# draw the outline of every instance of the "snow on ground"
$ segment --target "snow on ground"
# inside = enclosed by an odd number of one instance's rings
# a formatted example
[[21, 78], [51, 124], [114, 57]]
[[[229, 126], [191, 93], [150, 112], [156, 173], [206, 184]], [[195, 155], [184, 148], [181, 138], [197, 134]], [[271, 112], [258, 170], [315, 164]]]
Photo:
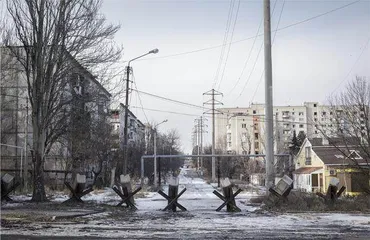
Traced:
[[[177, 201], [189, 211], [183, 212], [165, 212], [161, 210], [167, 205], [167, 201], [157, 193], [147, 193], [142, 197], [135, 199], [138, 211], [118, 211], [113, 209], [121, 210], [122, 208], [113, 208], [104, 212], [82, 217], [83, 221], [74, 221], [69, 224], [64, 221], [61, 223], [57, 221], [52, 223], [33, 223], [31, 227], [27, 227], [15, 225], [11, 227], [2, 227], [2, 239], [11, 239], [20, 235], [33, 236], [43, 236], [45, 240], [57, 236], [67, 239], [73, 237], [125, 239], [260, 239], [294, 239], [298, 238], [307, 239], [357, 239], [369, 239], [370, 233], [370, 215], [364, 214], [316, 213], [304, 213], [275, 215], [270, 213], [254, 213], [255, 208], [242, 203], [249, 202], [250, 198], [256, 196], [256, 193], [243, 192], [236, 197], [236, 204], [243, 210], [239, 213], [229, 213], [224, 210], [218, 212], [214, 210], [224, 202], [212, 193], [216, 189], [194, 174], [191, 170], [181, 172], [179, 182], [179, 192], [184, 188], [188, 189]], [[101, 204], [115, 205], [121, 200], [111, 188], [107, 188], [102, 191], [95, 191], [85, 196], [82, 200]], [[60, 202], [69, 199], [67, 195], [59, 194], [52, 201]], [[29, 198], [19, 196], [16, 200], [25, 200]], [[163, 185], [163, 191], [168, 193], [168, 187]]]

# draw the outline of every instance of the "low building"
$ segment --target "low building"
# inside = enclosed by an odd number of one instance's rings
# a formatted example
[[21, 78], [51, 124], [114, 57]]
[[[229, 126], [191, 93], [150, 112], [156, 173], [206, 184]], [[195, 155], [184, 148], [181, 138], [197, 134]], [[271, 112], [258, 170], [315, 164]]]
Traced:
[[326, 192], [330, 181], [333, 178], [339, 178], [340, 186], [346, 186], [345, 194], [350, 195], [357, 195], [369, 189], [369, 176], [370, 170], [369, 166], [370, 160], [358, 146], [331, 146], [329, 141], [318, 138], [310, 140], [306, 138], [300, 149], [299, 153], [297, 154], [295, 168], [297, 169], [293, 172], [294, 184], [294, 189], [296, 189], [307, 192]]

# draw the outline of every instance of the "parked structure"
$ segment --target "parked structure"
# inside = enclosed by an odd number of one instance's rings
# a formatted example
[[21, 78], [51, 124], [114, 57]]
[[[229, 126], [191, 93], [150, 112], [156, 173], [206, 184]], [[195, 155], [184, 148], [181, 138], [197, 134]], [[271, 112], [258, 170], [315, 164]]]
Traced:
[[370, 169], [369, 167], [370, 159], [366, 159], [366, 156], [358, 146], [337, 146], [339, 147], [330, 146], [331, 142], [330, 141], [339, 141], [339, 139], [334, 139], [324, 140], [320, 138], [315, 138], [310, 140], [306, 138], [296, 158], [296, 169], [293, 173], [294, 179], [294, 188], [307, 192], [325, 192], [331, 179], [335, 177], [339, 179], [340, 183], [339, 187], [344, 186], [346, 187], [345, 193], [349, 195], [357, 195], [369, 189], [369, 177]]

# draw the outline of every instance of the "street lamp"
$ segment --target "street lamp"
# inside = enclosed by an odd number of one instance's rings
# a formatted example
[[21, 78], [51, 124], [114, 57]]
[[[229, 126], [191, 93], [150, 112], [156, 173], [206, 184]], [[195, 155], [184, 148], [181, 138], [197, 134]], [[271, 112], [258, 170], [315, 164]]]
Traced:
[[128, 118], [128, 110], [129, 90], [129, 85], [130, 67], [130, 63], [133, 61], [143, 57], [150, 54], [155, 54], [159, 52], [159, 50], [158, 49], [154, 49], [142, 55], [133, 59], [129, 60], [126, 69], [126, 75], [127, 73], [126, 82], [126, 89], [125, 108], [124, 128], [124, 155], [123, 174], [126, 175], [127, 173], [128, 153], [128, 136], [127, 132]]
[[157, 178], [158, 180], [157, 175], [157, 156], [156, 158], [157, 153], [156, 138], [157, 137], [156, 134], [156, 129], [158, 125], [159, 127], [159, 125], [168, 121], [168, 119], [165, 120], [155, 125], [153, 129], [154, 133], [154, 183], [156, 188], [157, 186]]

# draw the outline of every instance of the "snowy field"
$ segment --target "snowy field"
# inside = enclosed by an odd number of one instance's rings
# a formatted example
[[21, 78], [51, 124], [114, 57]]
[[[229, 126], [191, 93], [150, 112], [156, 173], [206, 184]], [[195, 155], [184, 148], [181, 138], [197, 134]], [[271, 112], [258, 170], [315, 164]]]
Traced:
[[[58, 209], [51, 210], [36, 209], [48, 216], [48, 220], [27, 222], [15, 222], [11, 224], [5, 224], [1, 229], [1, 239], [143, 239], [370, 239], [370, 214], [311, 213], [283, 214], [260, 213], [257, 208], [248, 204], [250, 199], [256, 195], [256, 193], [243, 192], [237, 196], [236, 201], [242, 212], [238, 213], [227, 213], [224, 209], [219, 212], [214, 211], [223, 202], [213, 194], [214, 187], [199, 178], [195, 178], [183, 171], [180, 175], [179, 191], [186, 187], [187, 191], [180, 197], [178, 202], [189, 210], [185, 212], [165, 212], [161, 210], [167, 205], [167, 201], [157, 193], [145, 193], [143, 197], [136, 199], [137, 211], [129, 211], [119, 207], [114, 207], [121, 199], [110, 189], [91, 193], [83, 199], [89, 207], [67, 209], [62, 210]], [[32, 214], [32, 210], [24, 209], [24, 203], [8, 203], [2, 206], [2, 214], [16, 213], [22, 211]], [[69, 198], [65, 195], [60, 195], [51, 200], [57, 205]], [[62, 218], [70, 214], [77, 214], [80, 213], [81, 217], [71, 218]], [[13, 198], [19, 201], [31, 199], [30, 197], [20, 196]], [[163, 186], [164, 193], [168, 191], [166, 186]], [[94, 214], [84, 214], [96, 210]], [[105, 206], [92, 208], [91, 206]]]

